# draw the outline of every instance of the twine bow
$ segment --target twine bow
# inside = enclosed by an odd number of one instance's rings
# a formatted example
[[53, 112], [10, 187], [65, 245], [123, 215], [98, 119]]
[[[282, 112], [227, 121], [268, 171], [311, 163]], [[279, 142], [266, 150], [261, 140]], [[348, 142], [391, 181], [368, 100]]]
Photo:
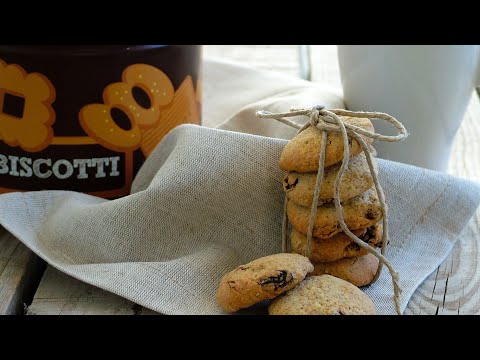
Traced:
[[[359, 246], [378, 258], [380, 263], [372, 283], [376, 281], [380, 275], [383, 263], [391, 274], [394, 291], [394, 301], [397, 314], [401, 314], [400, 303], [400, 297], [401, 289], [399, 283], [399, 276], [384, 254], [389, 241], [388, 210], [383, 190], [378, 180], [378, 175], [373, 164], [373, 157], [367, 144], [362, 137], [368, 137], [375, 140], [390, 142], [396, 142], [405, 139], [408, 135], [407, 131], [403, 125], [393, 117], [385, 113], [352, 111], [340, 109], [326, 109], [322, 106], [316, 106], [311, 109], [293, 109], [289, 112], [283, 113], [273, 113], [266, 111], [258, 111], [256, 115], [260, 118], [271, 118], [297, 129], [299, 134], [312, 125], [321, 131], [322, 141], [321, 145], [318, 171], [307, 233], [305, 256], [309, 257], [310, 253], [313, 229], [317, 213], [320, 192], [324, 175], [325, 152], [328, 132], [338, 132], [342, 134], [344, 154], [340, 169], [334, 183], [334, 200], [336, 215], [342, 230], [346, 234]], [[371, 246], [352, 233], [345, 224], [343, 210], [340, 200], [339, 189], [350, 158], [350, 152], [348, 137], [354, 138], [361, 146], [366, 158], [383, 213], [383, 231], [382, 244], [380, 253]], [[354, 125], [345, 122], [338, 116], [344, 116], [384, 120], [394, 126], [398, 131], [397, 135], [389, 136], [369, 131]], [[287, 252], [288, 235], [287, 196], [285, 198], [282, 231], [282, 251]], [[286, 118], [297, 116], [309, 116], [309, 121], [303, 126]]]

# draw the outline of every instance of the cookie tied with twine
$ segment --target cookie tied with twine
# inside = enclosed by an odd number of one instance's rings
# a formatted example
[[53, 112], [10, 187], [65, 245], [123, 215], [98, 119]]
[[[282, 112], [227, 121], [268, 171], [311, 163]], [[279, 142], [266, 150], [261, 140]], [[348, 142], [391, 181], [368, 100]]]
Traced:
[[[363, 138], [367, 138], [380, 141], [393, 142], [404, 140], [408, 135], [407, 131], [403, 125], [393, 117], [385, 113], [373, 112], [350, 111], [342, 109], [326, 109], [322, 106], [316, 106], [311, 109], [293, 109], [289, 112], [281, 113], [274, 113], [267, 111], [258, 111], [256, 115], [260, 118], [270, 118], [297, 129], [299, 134], [311, 126], [320, 130], [322, 140], [319, 153], [318, 171], [310, 214], [305, 251], [305, 256], [310, 257], [312, 237], [325, 170], [325, 158], [328, 132], [341, 134], [343, 145], [343, 157], [340, 168], [334, 183], [334, 202], [336, 215], [342, 231], [359, 246], [378, 258], [381, 263], [372, 282], [378, 280], [383, 264], [387, 267], [391, 276], [394, 290], [394, 301], [396, 312], [401, 315], [400, 300], [401, 289], [399, 283], [399, 276], [385, 255], [386, 247], [389, 241], [388, 210], [383, 190], [378, 180], [378, 176], [369, 144]], [[356, 236], [345, 224], [343, 210], [340, 200], [339, 191], [343, 176], [348, 166], [350, 157], [350, 138], [357, 141], [366, 157], [368, 165], [379, 200], [383, 214], [383, 233], [382, 244], [380, 252]], [[395, 135], [391, 136], [384, 135], [356, 126], [341, 119], [340, 116], [355, 118], [367, 118], [371, 120], [382, 120], [388, 122], [399, 132]], [[288, 199], [286, 195], [284, 207], [282, 231], [282, 252], [288, 252], [288, 228], [287, 205]], [[309, 119], [303, 126], [288, 119], [288, 117], [305, 116]]]

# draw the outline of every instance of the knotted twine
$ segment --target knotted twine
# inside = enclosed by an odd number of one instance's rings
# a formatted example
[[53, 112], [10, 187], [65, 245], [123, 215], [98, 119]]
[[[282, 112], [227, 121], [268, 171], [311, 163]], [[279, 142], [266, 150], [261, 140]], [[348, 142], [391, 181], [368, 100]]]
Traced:
[[[347, 235], [359, 246], [378, 258], [380, 263], [372, 283], [379, 278], [383, 264], [387, 267], [391, 275], [394, 291], [394, 303], [397, 314], [401, 314], [400, 301], [401, 289], [399, 283], [399, 276], [384, 254], [389, 241], [388, 224], [388, 209], [383, 190], [378, 180], [378, 175], [373, 164], [373, 157], [367, 144], [362, 136], [381, 141], [390, 142], [398, 142], [409, 136], [404, 126], [393, 117], [385, 113], [352, 111], [341, 109], [326, 109], [322, 106], [316, 106], [311, 109], [293, 109], [289, 112], [283, 113], [273, 113], [266, 111], [259, 111], [255, 114], [260, 118], [271, 118], [299, 130], [297, 135], [312, 125], [321, 131], [322, 141], [320, 151], [319, 163], [313, 200], [310, 213], [305, 252], [305, 257], [310, 257], [311, 244], [319, 200], [325, 169], [324, 167], [327, 137], [328, 132], [340, 132], [342, 136], [344, 152], [341, 166], [334, 183], [334, 200], [336, 215], [342, 230]], [[349, 230], [345, 223], [342, 205], [340, 201], [339, 190], [341, 182], [348, 165], [350, 157], [350, 151], [348, 137], [354, 138], [361, 146], [366, 158], [383, 213], [383, 229], [382, 244], [380, 253], [374, 248], [359, 238]], [[341, 120], [339, 116], [343, 116], [383, 120], [393, 125], [398, 131], [397, 135], [389, 136], [369, 131]], [[288, 198], [286, 194], [284, 205], [282, 232], [282, 252], [288, 252], [288, 223], [287, 206]], [[297, 116], [309, 116], [309, 121], [303, 126], [285, 118]]]

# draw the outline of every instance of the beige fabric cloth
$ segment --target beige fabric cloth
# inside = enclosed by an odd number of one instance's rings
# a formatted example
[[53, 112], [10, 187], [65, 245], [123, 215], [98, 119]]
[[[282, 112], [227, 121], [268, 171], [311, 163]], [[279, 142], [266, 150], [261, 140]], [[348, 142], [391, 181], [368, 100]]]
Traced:
[[[165, 314], [222, 314], [215, 300], [216, 287], [222, 275], [238, 265], [281, 250], [281, 225], [283, 204], [282, 173], [278, 167], [278, 159], [286, 140], [247, 134], [247, 132], [286, 138], [293, 135], [288, 127], [272, 122], [256, 120], [253, 115], [257, 109], [266, 107], [271, 111], [286, 110], [291, 106], [310, 106], [321, 103], [329, 107], [341, 107], [341, 99], [337, 93], [313, 84], [275, 74], [245, 69], [229, 64], [209, 61], [205, 65], [205, 124], [242, 132], [235, 132], [188, 125], [177, 128], [162, 141], [136, 177], [130, 196], [111, 201], [73, 192], [55, 191], [7, 194], [0, 196], [0, 223], [51, 265], [76, 278], [124, 297], [139, 304]], [[401, 275], [403, 310], [417, 285], [445, 258], [480, 202], [480, 187], [475, 183], [422, 169], [387, 161], [379, 161], [380, 173], [391, 215], [391, 244], [386, 254]], [[391, 279], [385, 270], [379, 281], [366, 290], [382, 314], [393, 314]]]

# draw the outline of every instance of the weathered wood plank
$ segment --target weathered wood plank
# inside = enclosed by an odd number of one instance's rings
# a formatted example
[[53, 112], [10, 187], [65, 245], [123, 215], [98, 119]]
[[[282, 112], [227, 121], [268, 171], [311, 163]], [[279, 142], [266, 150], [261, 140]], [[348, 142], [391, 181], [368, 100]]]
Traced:
[[23, 314], [26, 305], [31, 301], [42, 274], [45, 267], [45, 263], [3, 228], [0, 228], [0, 315], [6, 315]]
[[154, 312], [144, 308], [130, 301], [118, 296], [82, 282], [56, 270], [52, 267], [48, 266], [41, 281], [32, 303], [28, 308], [27, 315], [146, 315], [157, 314]]

